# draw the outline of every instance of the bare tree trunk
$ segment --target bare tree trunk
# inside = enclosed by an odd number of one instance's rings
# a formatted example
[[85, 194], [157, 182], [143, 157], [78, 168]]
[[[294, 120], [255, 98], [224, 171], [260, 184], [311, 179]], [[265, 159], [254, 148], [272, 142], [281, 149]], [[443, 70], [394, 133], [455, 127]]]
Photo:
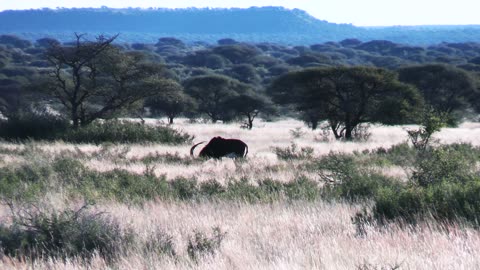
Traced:
[[80, 125], [80, 118], [78, 114], [78, 107], [75, 105], [73, 105], [71, 109], [71, 116], [74, 130], [75, 129], [77, 129]]

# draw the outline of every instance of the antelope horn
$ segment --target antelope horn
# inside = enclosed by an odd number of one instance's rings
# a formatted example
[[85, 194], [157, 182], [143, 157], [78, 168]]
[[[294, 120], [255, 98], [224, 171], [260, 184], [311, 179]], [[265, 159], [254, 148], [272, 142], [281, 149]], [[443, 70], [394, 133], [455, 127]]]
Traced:
[[199, 145], [203, 143], [205, 143], [205, 141], [198, 143], [192, 146], [190, 150], [190, 154], [193, 158], [193, 153], [195, 148]]

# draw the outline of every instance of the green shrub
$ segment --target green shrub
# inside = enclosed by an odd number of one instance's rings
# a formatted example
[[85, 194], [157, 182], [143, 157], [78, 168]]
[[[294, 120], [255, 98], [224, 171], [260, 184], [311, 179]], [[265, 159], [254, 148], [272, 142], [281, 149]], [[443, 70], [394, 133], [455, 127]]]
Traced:
[[232, 181], [228, 182], [226, 192], [223, 198], [234, 200], [238, 200], [251, 203], [262, 201], [267, 201], [267, 198], [265, 198], [265, 193], [256, 186], [250, 183], [245, 177], [237, 181]]
[[437, 185], [427, 188], [425, 196], [427, 202], [433, 210], [431, 210], [433, 217], [439, 220], [455, 220], [466, 221], [477, 226], [479, 225], [480, 217], [480, 179], [475, 179], [475, 180], [464, 183], [443, 182]]
[[346, 181], [359, 173], [355, 160], [353, 155], [339, 153], [335, 153], [331, 152], [326, 156], [322, 158], [317, 161], [317, 168], [318, 172], [323, 180], [327, 182], [340, 183]]
[[60, 137], [66, 141], [74, 143], [97, 143], [97, 144], [106, 142], [117, 143], [137, 143], [150, 142], [176, 144], [190, 143], [192, 141], [193, 137], [187, 134], [168, 127], [160, 126], [151, 126], [127, 121], [115, 120], [109, 120], [111, 121], [99, 122], [95, 122], [83, 127], [76, 129], [71, 129]]
[[124, 170], [114, 169], [116, 170], [105, 172], [96, 172], [92, 171], [83, 178], [82, 190], [81, 193], [88, 196], [113, 199], [125, 202], [129, 202], [140, 203], [146, 200], [151, 200], [158, 197], [170, 197], [171, 192], [168, 182], [164, 176], [158, 178], [153, 176], [139, 175]]
[[427, 214], [426, 210], [428, 210], [425, 204], [425, 198], [423, 189], [414, 187], [410, 187], [398, 190], [393, 189], [389, 187], [385, 187], [380, 189], [375, 197], [375, 203], [373, 208], [373, 212], [378, 221], [401, 219], [411, 223], [415, 223], [420, 218]]
[[197, 196], [199, 192], [198, 193], [197, 183], [195, 180], [183, 178], [182, 176], [171, 181], [170, 184], [172, 188], [174, 198], [177, 198], [183, 200], [191, 199]]
[[324, 194], [329, 197], [345, 199], [351, 201], [368, 200], [376, 196], [378, 190], [384, 187], [388, 187], [392, 189], [400, 189], [401, 185], [398, 180], [392, 179], [383, 175], [373, 172], [364, 166], [359, 165], [359, 161], [356, 160], [356, 156], [347, 154], [336, 153], [331, 153], [318, 161], [318, 172], [321, 178], [325, 183]]
[[412, 166], [415, 162], [417, 155], [417, 150], [406, 143], [399, 143], [401, 144], [394, 145], [387, 149], [381, 148], [375, 149], [377, 150], [372, 151], [371, 155], [377, 158], [383, 158], [389, 163], [393, 165], [402, 166]]
[[65, 185], [72, 185], [75, 187], [79, 187], [82, 183], [82, 179], [84, 179], [85, 175], [89, 173], [86, 167], [78, 160], [70, 158], [62, 157], [58, 157], [53, 161], [51, 166], [53, 170], [58, 176], [61, 182]]
[[411, 223], [415, 223], [426, 218], [433, 218], [441, 222], [450, 221], [450, 222], [457, 221], [465, 222], [474, 226], [478, 226], [480, 218], [480, 179], [475, 179], [465, 183], [445, 181], [424, 187], [420, 186], [411, 186], [401, 189], [381, 188], [374, 200], [373, 214], [379, 221], [398, 220], [403, 220]]
[[416, 183], [422, 186], [426, 186], [431, 185], [445, 181], [458, 182], [466, 182], [472, 178], [477, 158], [468, 158], [463, 147], [457, 148], [454, 146], [444, 146], [437, 148], [431, 149], [421, 153], [414, 167], [414, 171], [411, 179]]
[[17, 168], [3, 168], [0, 172], [0, 197], [5, 200], [12, 201], [29, 201], [40, 195], [43, 195], [52, 185], [50, 178], [52, 177], [53, 173], [50, 167], [36, 164], [29, 164], [27, 165], [23, 165]]
[[259, 181], [258, 182], [258, 188], [264, 193], [269, 194], [269, 198], [270, 197], [277, 199], [281, 197], [284, 192], [284, 185], [282, 182], [273, 180], [271, 179], [267, 179]]
[[321, 193], [317, 182], [311, 180], [306, 177], [302, 176], [291, 182], [284, 184], [284, 188], [286, 197], [292, 200], [307, 200], [311, 201], [315, 200], [320, 197]]
[[48, 115], [26, 114], [12, 115], [7, 121], [0, 121], [0, 137], [9, 141], [14, 141], [31, 139], [38, 140], [53, 140], [60, 134], [66, 131], [69, 126], [68, 122], [58, 117]]
[[200, 185], [200, 193], [204, 196], [208, 198], [215, 197], [219, 196], [225, 193], [226, 191], [225, 187], [218, 182], [214, 180], [208, 180], [210, 181], [202, 182]]
[[115, 120], [111, 120], [103, 122], [95, 122], [77, 129], [73, 129], [69, 123], [64, 119], [46, 114], [19, 114], [11, 117], [6, 121], [0, 121], [0, 138], [11, 141], [31, 139], [36, 140], [62, 140], [73, 143], [94, 143], [98, 144], [107, 142], [114, 143], [139, 143], [150, 142], [172, 144], [178, 144], [191, 143], [193, 137], [186, 133], [178, 131], [169, 127], [161, 126], [151, 126], [127, 121]]
[[303, 147], [299, 149], [298, 150], [298, 146], [294, 143], [292, 143], [290, 147], [283, 148], [277, 147], [273, 149], [278, 158], [283, 160], [302, 159], [310, 159], [313, 157], [314, 149], [310, 147]]
[[335, 187], [335, 193], [340, 197], [347, 200], [352, 201], [367, 200], [375, 197], [378, 192], [380, 188], [388, 187], [393, 190], [397, 190], [402, 188], [398, 181], [399, 180], [393, 180], [383, 175], [377, 174], [371, 173], [373, 174], [359, 174], [347, 179], [340, 184]]
[[26, 215], [17, 217], [13, 219], [13, 224], [9, 226], [3, 225], [0, 226], [0, 245], [4, 254], [9, 256], [36, 259], [60, 258], [63, 259], [77, 257], [85, 259], [91, 258], [94, 253], [97, 253], [108, 261], [112, 261], [119, 256], [122, 248], [129, 245], [133, 240], [133, 235], [130, 231], [121, 229], [118, 222], [115, 220], [96, 213], [91, 214], [86, 212], [84, 207], [77, 211], [67, 210], [58, 212], [54, 211], [49, 212], [45, 211], [31, 211]]

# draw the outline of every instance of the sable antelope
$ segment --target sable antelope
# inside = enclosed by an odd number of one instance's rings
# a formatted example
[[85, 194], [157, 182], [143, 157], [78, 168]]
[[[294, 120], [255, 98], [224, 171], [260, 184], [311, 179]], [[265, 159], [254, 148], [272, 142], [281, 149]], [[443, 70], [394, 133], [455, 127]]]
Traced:
[[[222, 157], [239, 158], [243, 158], [247, 156], [248, 150], [248, 146], [243, 141], [236, 139], [225, 139], [221, 137], [213, 137], [209, 142], [200, 152], [199, 155], [201, 157], [215, 158], [217, 159]], [[194, 149], [199, 145], [206, 142], [205, 141], [196, 144], [191, 147], [190, 151], [190, 155], [193, 156]]]

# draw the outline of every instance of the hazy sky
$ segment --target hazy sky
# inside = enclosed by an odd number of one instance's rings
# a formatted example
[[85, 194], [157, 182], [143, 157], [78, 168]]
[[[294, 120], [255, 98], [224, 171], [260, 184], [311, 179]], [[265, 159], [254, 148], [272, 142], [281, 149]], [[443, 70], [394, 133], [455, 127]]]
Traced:
[[287, 8], [297, 8], [305, 10], [312, 15], [320, 19], [338, 23], [350, 23], [360, 26], [391, 25], [413, 25], [436, 24], [448, 25], [457, 24], [480, 24], [480, 0], [206, 0], [138, 0], [134, 1], [128, 0], [0, 0], [0, 10], [13, 9], [26, 9], [48, 7], [52, 8], [61, 7], [98, 7], [102, 6], [115, 7], [162, 7], [173, 8], [196, 7], [239, 7], [262, 6], [283, 6]]

